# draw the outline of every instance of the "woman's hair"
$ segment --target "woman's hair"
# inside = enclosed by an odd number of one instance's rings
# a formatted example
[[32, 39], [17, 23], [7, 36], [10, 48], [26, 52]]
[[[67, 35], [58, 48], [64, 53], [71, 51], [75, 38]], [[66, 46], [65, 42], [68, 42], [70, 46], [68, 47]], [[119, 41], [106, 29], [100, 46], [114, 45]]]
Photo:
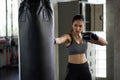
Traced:
[[72, 23], [77, 20], [81, 20], [84, 21], [84, 16], [80, 14], [79, 15], [75, 15], [73, 18]]

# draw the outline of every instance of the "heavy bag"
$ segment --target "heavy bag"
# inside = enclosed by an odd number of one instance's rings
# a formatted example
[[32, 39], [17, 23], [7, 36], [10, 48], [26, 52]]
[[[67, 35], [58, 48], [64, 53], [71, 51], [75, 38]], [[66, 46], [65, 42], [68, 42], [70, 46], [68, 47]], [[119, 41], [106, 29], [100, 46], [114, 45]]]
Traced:
[[53, 17], [53, 12], [50, 1], [48, 0], [29, 0], [25, 1], [21, 2], [19, 10], [19, 47], [20, 59], [19, 63], [20, 67], [19, 69], [20, 73], [20, 80], [54, 80], [54, 44], [54, 34]]

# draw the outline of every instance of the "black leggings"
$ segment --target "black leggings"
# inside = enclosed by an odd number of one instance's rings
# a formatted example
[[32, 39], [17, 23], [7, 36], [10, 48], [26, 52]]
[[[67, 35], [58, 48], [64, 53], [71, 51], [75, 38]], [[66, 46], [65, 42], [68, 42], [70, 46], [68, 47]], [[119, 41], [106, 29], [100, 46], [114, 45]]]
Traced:
[[65, 79], [66, 80], [92, 80], [90, 70], [89, 72], [89, 67], [87, 61], [86, 63], [80, 64], [76, 64], [68, 63], [67, 70], [67, 75]]

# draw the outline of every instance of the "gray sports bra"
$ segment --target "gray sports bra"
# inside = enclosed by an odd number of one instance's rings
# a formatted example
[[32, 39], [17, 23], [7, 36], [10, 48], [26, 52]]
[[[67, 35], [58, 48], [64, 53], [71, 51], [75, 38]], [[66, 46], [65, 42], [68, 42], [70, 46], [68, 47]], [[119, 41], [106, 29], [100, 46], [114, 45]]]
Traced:
[[73, 37], [72, 34], [69, 34], [71, 38], [71, 44], [70, 45], [66, 47], [69, 54], [69, 55], [80, 54], [86, 53], [87, 49], [87, 41], [85, 40], [84, 39], [82, 44], [78, 44]]

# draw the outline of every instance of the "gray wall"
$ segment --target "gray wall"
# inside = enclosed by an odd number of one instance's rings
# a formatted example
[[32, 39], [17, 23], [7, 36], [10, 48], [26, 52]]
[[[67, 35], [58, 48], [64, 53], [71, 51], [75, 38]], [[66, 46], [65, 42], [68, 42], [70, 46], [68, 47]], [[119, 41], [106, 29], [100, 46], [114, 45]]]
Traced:
[[119, 38], [120, 30], [120, 9], [119, 0], [107, 0], [107, 8], [106, 6], [107, 10], [106, 16], [107, 20], [106, 19], [107, 23], [107, 37], [109, 44], [107, 50], [107, 73], [108, 79], [106, 80], [120, 80], [120, 60], [119, 62], [120, 56], [120, 36]]

